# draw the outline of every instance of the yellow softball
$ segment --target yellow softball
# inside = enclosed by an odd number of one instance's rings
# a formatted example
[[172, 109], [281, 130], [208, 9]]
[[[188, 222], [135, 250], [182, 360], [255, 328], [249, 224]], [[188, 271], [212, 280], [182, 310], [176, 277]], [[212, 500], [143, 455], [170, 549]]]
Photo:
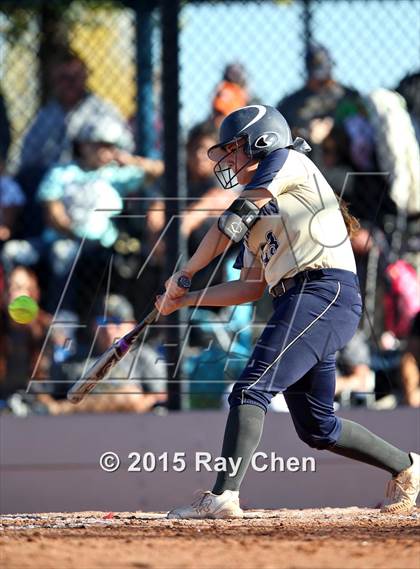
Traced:
[[22, 296], [16, 297], [8, 306], [8, 311], [11, 318], [16, 322], [20, 324], [27, 324], [34, 320], [38, 313], [39, 308], [37, 302], [32, 298], [23, 294]]

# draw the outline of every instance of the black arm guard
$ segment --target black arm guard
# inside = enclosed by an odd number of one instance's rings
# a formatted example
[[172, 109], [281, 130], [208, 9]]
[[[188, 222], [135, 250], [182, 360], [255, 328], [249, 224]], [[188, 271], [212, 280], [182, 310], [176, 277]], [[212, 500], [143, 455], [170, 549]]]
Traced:
[[252, 201], [238, 197], [230, 206], [219, 218], [218, 223], [219, 230], [235, 243], [239, 243], [243, 238], [247, 232], [255, 223], [258, 219], [260, 210]]

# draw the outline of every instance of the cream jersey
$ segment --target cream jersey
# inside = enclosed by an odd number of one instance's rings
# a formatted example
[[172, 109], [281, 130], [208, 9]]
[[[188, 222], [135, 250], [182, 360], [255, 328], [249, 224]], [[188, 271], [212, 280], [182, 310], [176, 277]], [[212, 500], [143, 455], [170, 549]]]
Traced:
[[304, 270], [327, 268], [343, 269], [356, 273], [355, 260], [345, 225], [336, 196], [327, 181], [312, 161], [302, 153], [290, 149], [278, 149], [261, 161], [252, 180], [243, 190], [265, 188], [272, 194], [274, 199], [261, 209], [261, 217], [246, 235], [242, 244], [242, 249], [235, 263], [236, 268], [249, 267], [259, 263], [263, 265], [265, 278], [270, 289], [282, 279], [291, 277]]

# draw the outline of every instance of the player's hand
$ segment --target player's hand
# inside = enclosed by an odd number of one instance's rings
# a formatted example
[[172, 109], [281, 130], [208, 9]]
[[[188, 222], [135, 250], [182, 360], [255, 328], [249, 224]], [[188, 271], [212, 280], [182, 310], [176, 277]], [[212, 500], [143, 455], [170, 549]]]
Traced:
[[185, 300], [184, 296], [171, 299], [165, 294], [156, 297], [155, 306], [162, 315], [166, 316], [172, 313], [181, 308], [185, 305]]
[[166, 290], [165, 295], [170, 299], [174, 299], [182, 297], [190, 290], [186, 287], [179, 286], [180, 279], [186, 282], [188, 278], [190, 281], [193, 276], [184, 270], [180, 270], [173, 274], [165, 283], [165, 288]]

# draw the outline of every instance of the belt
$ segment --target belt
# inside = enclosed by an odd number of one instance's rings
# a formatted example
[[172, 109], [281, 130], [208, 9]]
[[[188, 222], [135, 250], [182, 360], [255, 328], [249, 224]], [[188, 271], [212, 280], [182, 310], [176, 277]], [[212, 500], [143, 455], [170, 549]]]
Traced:
[[301, 283], [305, 280], [309, 281], [312, 280], [318, 280], [324, 276], [324, 273], [322, 269], [317, 270], [313, 270], [303, 271], [297, 274], [293, 277], [280, 280], [270, 291], [270, 295], [275, 298], [281, 296], [287, 292], [287, 291]]

